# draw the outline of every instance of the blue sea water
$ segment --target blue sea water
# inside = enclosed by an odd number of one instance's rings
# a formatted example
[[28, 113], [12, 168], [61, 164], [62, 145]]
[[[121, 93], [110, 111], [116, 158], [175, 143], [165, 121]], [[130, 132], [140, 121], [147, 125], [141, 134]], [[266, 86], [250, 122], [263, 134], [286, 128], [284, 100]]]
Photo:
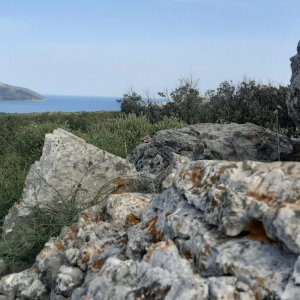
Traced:
[[79, 96], [73, 96], [45, 95], [45, 101], [15, 101], [11, 100], [7, 101], [3, 100], [0, 100], [0, 112], [11, 113], [22, 113], [45, 112], [70, 112], [93, 111], [116, 111], [120, 109], [120, 104], [116, 102], [117, 97], [101, 97]]

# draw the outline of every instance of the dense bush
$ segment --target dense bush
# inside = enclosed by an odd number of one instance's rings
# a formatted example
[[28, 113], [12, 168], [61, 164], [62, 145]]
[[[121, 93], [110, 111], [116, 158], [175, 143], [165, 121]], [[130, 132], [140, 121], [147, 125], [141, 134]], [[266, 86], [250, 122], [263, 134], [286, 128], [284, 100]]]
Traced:
[[[289, 116], [285, 102], [287, 97], [288, 87], [280, 85], [264, 84], [251, 80], [245, 80], [236, 85], [229, 81], [222, 82], [217, 89], [208, 91], [202, 96], [197, 86], [197, 82], [190, 80], [181, 80], [180, 85], [169, 94], [165, 93], [158, 93], [160, 97], [163, 97], [167, 102], [163, 105], [154, 101], [146, 105], [139, 94], [139, 113], [144, 114], [151, 123], [155, 123], [161, 120], [165, 117], [175, 117], [183, 121], [188, 124], [212, 122], [213, 123], [230, 123], [228, 122], [243, 123], [250, 122], [276, 131], [278, 127], [281, 133], [291, 136], [296, 134], [295, 129], [295, 125]], [[121, 109], [126, 114], [135, 112], [137, 108], [131, 110], [128, 105], [126, 111]]]
[[212, 120], [214, 122], [221, 120], [228, 122], [244, 123], [249, 122], [275, 130], [277, 127], [277, 112], [278, 110], [279, 125], [281, 129], [286, 129], [286, 133], [292, 134], [295, 126], [291, 119], [289, 118], [287, 108], [285, 103], [287, 95], [288, 88], [283, 86], [276, 86], [269, 84], [267, 85], [259, 83], [253, 80], [245, 80], [237, 85], [226, 81], [220, 84], [217, 90], [211, 92], [208, 99], [211, 112]]
[[125, 94], [124, 94], [122, 98], [117, 100], [120, 104], [120, 108], [122, 113], [123, 112], [126, 114], [134, 114], [138, 116], [144, 113], [145, 103], [142, 98], [143, 97], [132, 90]]

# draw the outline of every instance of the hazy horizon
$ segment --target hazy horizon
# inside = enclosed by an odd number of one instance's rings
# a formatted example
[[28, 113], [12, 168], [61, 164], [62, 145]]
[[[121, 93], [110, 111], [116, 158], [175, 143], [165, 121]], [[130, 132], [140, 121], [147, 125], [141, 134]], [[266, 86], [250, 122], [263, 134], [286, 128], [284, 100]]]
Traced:
[[2, 39], [0, 54], [0, 61], [2, 72], [0, 82], [30, 88], [44, 95], [75, 95], [118, 97], [131, 88], [143, 94], [147, 89], [152, 96], [166, 88], [171, 89], [178, 85], [178, 79], [192, 75], [196, 79], [200, 79], [200, 90], [215, 89], [223, 80], [233, 80], [236, 84], [245, 76], [267, 83], [288, 84], [291, 75], [289, 58], [296, 53], [296, 48], [299, 38], [300, 2], [295, 0], [282, 1], [278, 0], [157, 0], [148, 1], [134, 0], [123, 1], [119, 0], [106, 1], [90, 0], [86, 4], [81, 1], [59, 0], [45, 1], [29, 0], [22, 3], [13, 1], [2, 3], [0, 15], [0, 32]]

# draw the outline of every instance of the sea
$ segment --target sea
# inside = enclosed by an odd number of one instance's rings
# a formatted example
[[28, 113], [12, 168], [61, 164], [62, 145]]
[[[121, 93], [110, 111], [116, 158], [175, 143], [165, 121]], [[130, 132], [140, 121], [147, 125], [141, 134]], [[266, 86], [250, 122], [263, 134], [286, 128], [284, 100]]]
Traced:
[[0, 100], [0, 113], [23, 113], [46, 112], [81, 112], [85, 111], [89, 112], [94, 111], [116, 111], [120, 109], [120, 104], [116, 100], [122, 97], [102, 97], [80, 96], [70, 96], [48, 95], [43, 95], [46, 99], [42, 101], [30, 101], [8, 100]]

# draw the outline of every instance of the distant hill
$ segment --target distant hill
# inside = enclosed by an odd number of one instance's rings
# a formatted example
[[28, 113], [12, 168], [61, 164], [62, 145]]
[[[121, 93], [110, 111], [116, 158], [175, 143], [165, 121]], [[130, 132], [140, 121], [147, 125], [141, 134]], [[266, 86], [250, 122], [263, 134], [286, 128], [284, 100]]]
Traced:
[[0, 100], [44, 100], [44, 97], [37, 93], [26, 88], [18, 87], [1, 83], [0, 84]]

